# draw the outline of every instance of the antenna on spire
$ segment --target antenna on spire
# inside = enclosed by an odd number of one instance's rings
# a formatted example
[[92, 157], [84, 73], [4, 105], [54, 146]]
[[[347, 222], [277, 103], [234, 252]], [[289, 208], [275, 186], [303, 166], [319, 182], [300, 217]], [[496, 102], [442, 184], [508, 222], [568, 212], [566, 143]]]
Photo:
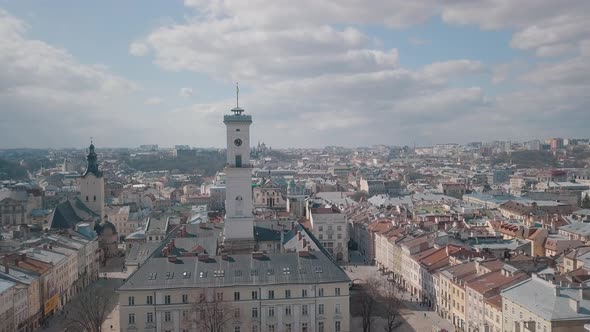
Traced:
[[237, 81], [236, 84], [236, 108], [239, 108], [239, 85]]
[[90, 140], [91, 144], [93, 144], [93, 138], [91, 135]]

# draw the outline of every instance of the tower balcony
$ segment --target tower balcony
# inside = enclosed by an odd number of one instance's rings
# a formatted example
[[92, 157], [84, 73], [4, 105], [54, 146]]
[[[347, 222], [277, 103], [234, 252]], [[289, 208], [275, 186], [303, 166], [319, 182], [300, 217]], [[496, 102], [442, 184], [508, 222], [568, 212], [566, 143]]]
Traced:
[[224, 123], [252, 123], [252, 116], [250, 115], [236, 114], [232, 114], [234, 115], [224, 115]]

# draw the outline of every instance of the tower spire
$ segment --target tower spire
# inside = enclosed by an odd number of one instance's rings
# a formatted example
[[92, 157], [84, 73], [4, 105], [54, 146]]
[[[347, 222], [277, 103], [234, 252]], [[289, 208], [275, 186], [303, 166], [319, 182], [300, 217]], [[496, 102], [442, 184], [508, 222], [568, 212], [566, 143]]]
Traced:
[[236, 108], [239, 108], [239, 85], [237, 81], [236, 84]]

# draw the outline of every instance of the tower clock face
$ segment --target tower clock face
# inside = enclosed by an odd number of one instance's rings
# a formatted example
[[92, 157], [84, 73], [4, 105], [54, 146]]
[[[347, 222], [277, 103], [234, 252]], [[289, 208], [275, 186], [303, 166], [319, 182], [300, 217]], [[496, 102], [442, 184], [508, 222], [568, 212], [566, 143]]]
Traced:
[[234, 144], [239, 147], [240, 146], [242, 145], [242, 140], [239, 138], [237, 138], [234, 140]]

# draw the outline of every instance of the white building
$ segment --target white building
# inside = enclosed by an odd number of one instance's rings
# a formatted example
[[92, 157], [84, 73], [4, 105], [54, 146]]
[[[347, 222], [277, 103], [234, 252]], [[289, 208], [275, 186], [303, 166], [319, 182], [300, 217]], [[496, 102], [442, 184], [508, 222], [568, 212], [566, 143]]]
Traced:
[[314, 235], [331, 254], [335, 257], [337, 261], [346, 262], [349, 260], [348, 253], [349, 229], [347, 220], [345, 214], [332, 205], [331, 207], [327, 207], [309, 208], [309, 217], [311, 230]]

